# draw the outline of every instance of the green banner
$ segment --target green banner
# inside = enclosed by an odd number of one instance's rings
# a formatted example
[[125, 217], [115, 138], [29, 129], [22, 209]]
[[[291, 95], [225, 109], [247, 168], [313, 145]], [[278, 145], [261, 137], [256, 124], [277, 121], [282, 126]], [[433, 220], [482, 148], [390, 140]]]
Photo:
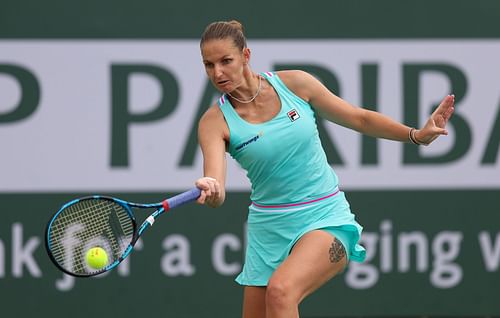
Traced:
[[150, 0], [146, 2], [122, 0], [71, 2], [60, 0], [47, 2], [33, 2], [29, 3], [17, 1], [2, 2], [0, 13], [0, 38], [105, 38], [109, 39], [124, 38], [199, 38], [208, 23], [219, 20], [237, 19], [245, 25], [249, 38], [443, 38], [500, 38], [498, 23], [500, 16], [500, 2], [493, 0], [446, 0], [434, 1], [430, 0], [410, 1], [390, 0], [368, 1], [303, 1], [299, 0], [277, 1], [256, 0], [249, 2], [238, 2], [227, 0], [219, 0], [207, 2], [193, 1], [172, 1]]
[[[171, 317], [239, 317], [243, 289], [233, 281], [241, 267], [244, 253], [246, 212], [249, 202], [247, 193], [229, 193], [224, 208], [212, 209], [194, 204], [182, 207], [163, 216], [145, 234], [128, 260], [112, 272], [99, 278], [77, 279], [62, 275], [50, 262], [44, 250], [44, 230], [49, 217], [66, 201], [81, 194], [1, 194], [0, 199], [4, 219], [0, 224], [0, 290], [2, 298], [2, 313], [7, 317], [66, 316], [70, 313], [73, 318], [101, 315], [127, 317], [160, 315]], [[500, 218], [499, 214], [500, 192], [496, 191], [436, 191], [346, 192], [353, 210], [364, 227], [362, 243], [367, 248], [367, 260], [364, 264], [351, 263], [345, 272], [331, 281], [302, 304], [302, 317], [448, 316], [500, 315], [498, 296], [500, 256]], [[161, 194], [114, 193], [120, 197], [139, 202], [161, 201]], [[138, 213], [137, 217], [140, 221], [146, 214]]]

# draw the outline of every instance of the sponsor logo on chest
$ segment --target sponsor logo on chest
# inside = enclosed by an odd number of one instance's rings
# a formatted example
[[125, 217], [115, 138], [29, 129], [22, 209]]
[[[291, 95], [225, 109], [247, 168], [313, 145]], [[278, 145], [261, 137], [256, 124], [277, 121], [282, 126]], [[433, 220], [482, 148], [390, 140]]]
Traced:
[[300, 116], [298, 112], [295, 110], [297, 109], [293, 109], [287, 112], [287, 114], [288, 118], [293, 122], [300, 118]]

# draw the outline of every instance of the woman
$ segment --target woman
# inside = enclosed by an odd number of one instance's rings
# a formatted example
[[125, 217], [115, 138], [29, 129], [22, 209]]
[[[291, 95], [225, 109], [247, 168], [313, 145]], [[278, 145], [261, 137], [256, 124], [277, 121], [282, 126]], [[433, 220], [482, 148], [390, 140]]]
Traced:
[[246, 170], [252, 186], [251, 201], [248, 217], [248, 241], [243, 271], [235, 280], [244, 286], [243, 318], [299, 317], [298, 306], [303, 299], [344, 269], [349, 260], [362, 262], [366, 253], [358, 243], [362, 228], [355, 220], [343, 192], [339, 190], [338, 178], [328, 163], [319, 139], [313, 110], [330, 121], [371, 136], [404, 142], [427, 145], [439, 136], [447, 134], [445, 126], [454, 110], [454, 98], [452, 94], [445, 98], [422, 129], [415, 129], [399, 123], [379, 113], [353, 106], [332, 93], [312, 76], [304, 72], [293, 70], [255, 74], [250, 67], [251, 50], [247, 47], [242, 25], [236, 21], [211, 23], [205, 30], [199, 44], [206, 72], [213, 85], [223, 93], [222, 97], [206, 111], [199, 123], [198, 136], [204, 159], [204, 176], [196, 181], [196, 186], [202, 190], [198, 203], [214, 207], [222, 206], [225, 198], [226, 162], [225, 155], [226, 151]]

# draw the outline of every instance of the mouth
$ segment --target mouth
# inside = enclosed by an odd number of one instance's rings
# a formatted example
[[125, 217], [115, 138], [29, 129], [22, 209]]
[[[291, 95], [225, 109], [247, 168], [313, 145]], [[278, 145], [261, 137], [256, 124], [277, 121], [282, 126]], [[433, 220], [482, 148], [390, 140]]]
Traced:
[[217, 84], [219, 87], [223, 87], [227, 86], [230, 82], [227, 80], [220, 80], [222, 81], [217, 81]]

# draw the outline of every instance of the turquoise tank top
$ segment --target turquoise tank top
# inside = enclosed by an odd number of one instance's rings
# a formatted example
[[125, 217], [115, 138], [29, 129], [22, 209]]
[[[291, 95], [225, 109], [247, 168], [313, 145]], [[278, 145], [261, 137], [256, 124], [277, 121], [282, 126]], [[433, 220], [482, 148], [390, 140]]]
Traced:
[[260, 204], [282, 204], [302, 202], [317, 198], [334, 190], [338, 184], [338, 177], [328, 163], [319, 136], [316, 124], [315, 115], [310, 105], [287, 88], [275, 72], [267, 72], [261, 74], [273, 87], [279, 96], [281, 103], [281, 108], [278, 114], [269, 121], [257, 124], [253, 124], [246, 121], [238, 115], [225, 94], [218, 101], [230, 131], [229, 153], [246, 172], [251, 184], [251, 200]]

